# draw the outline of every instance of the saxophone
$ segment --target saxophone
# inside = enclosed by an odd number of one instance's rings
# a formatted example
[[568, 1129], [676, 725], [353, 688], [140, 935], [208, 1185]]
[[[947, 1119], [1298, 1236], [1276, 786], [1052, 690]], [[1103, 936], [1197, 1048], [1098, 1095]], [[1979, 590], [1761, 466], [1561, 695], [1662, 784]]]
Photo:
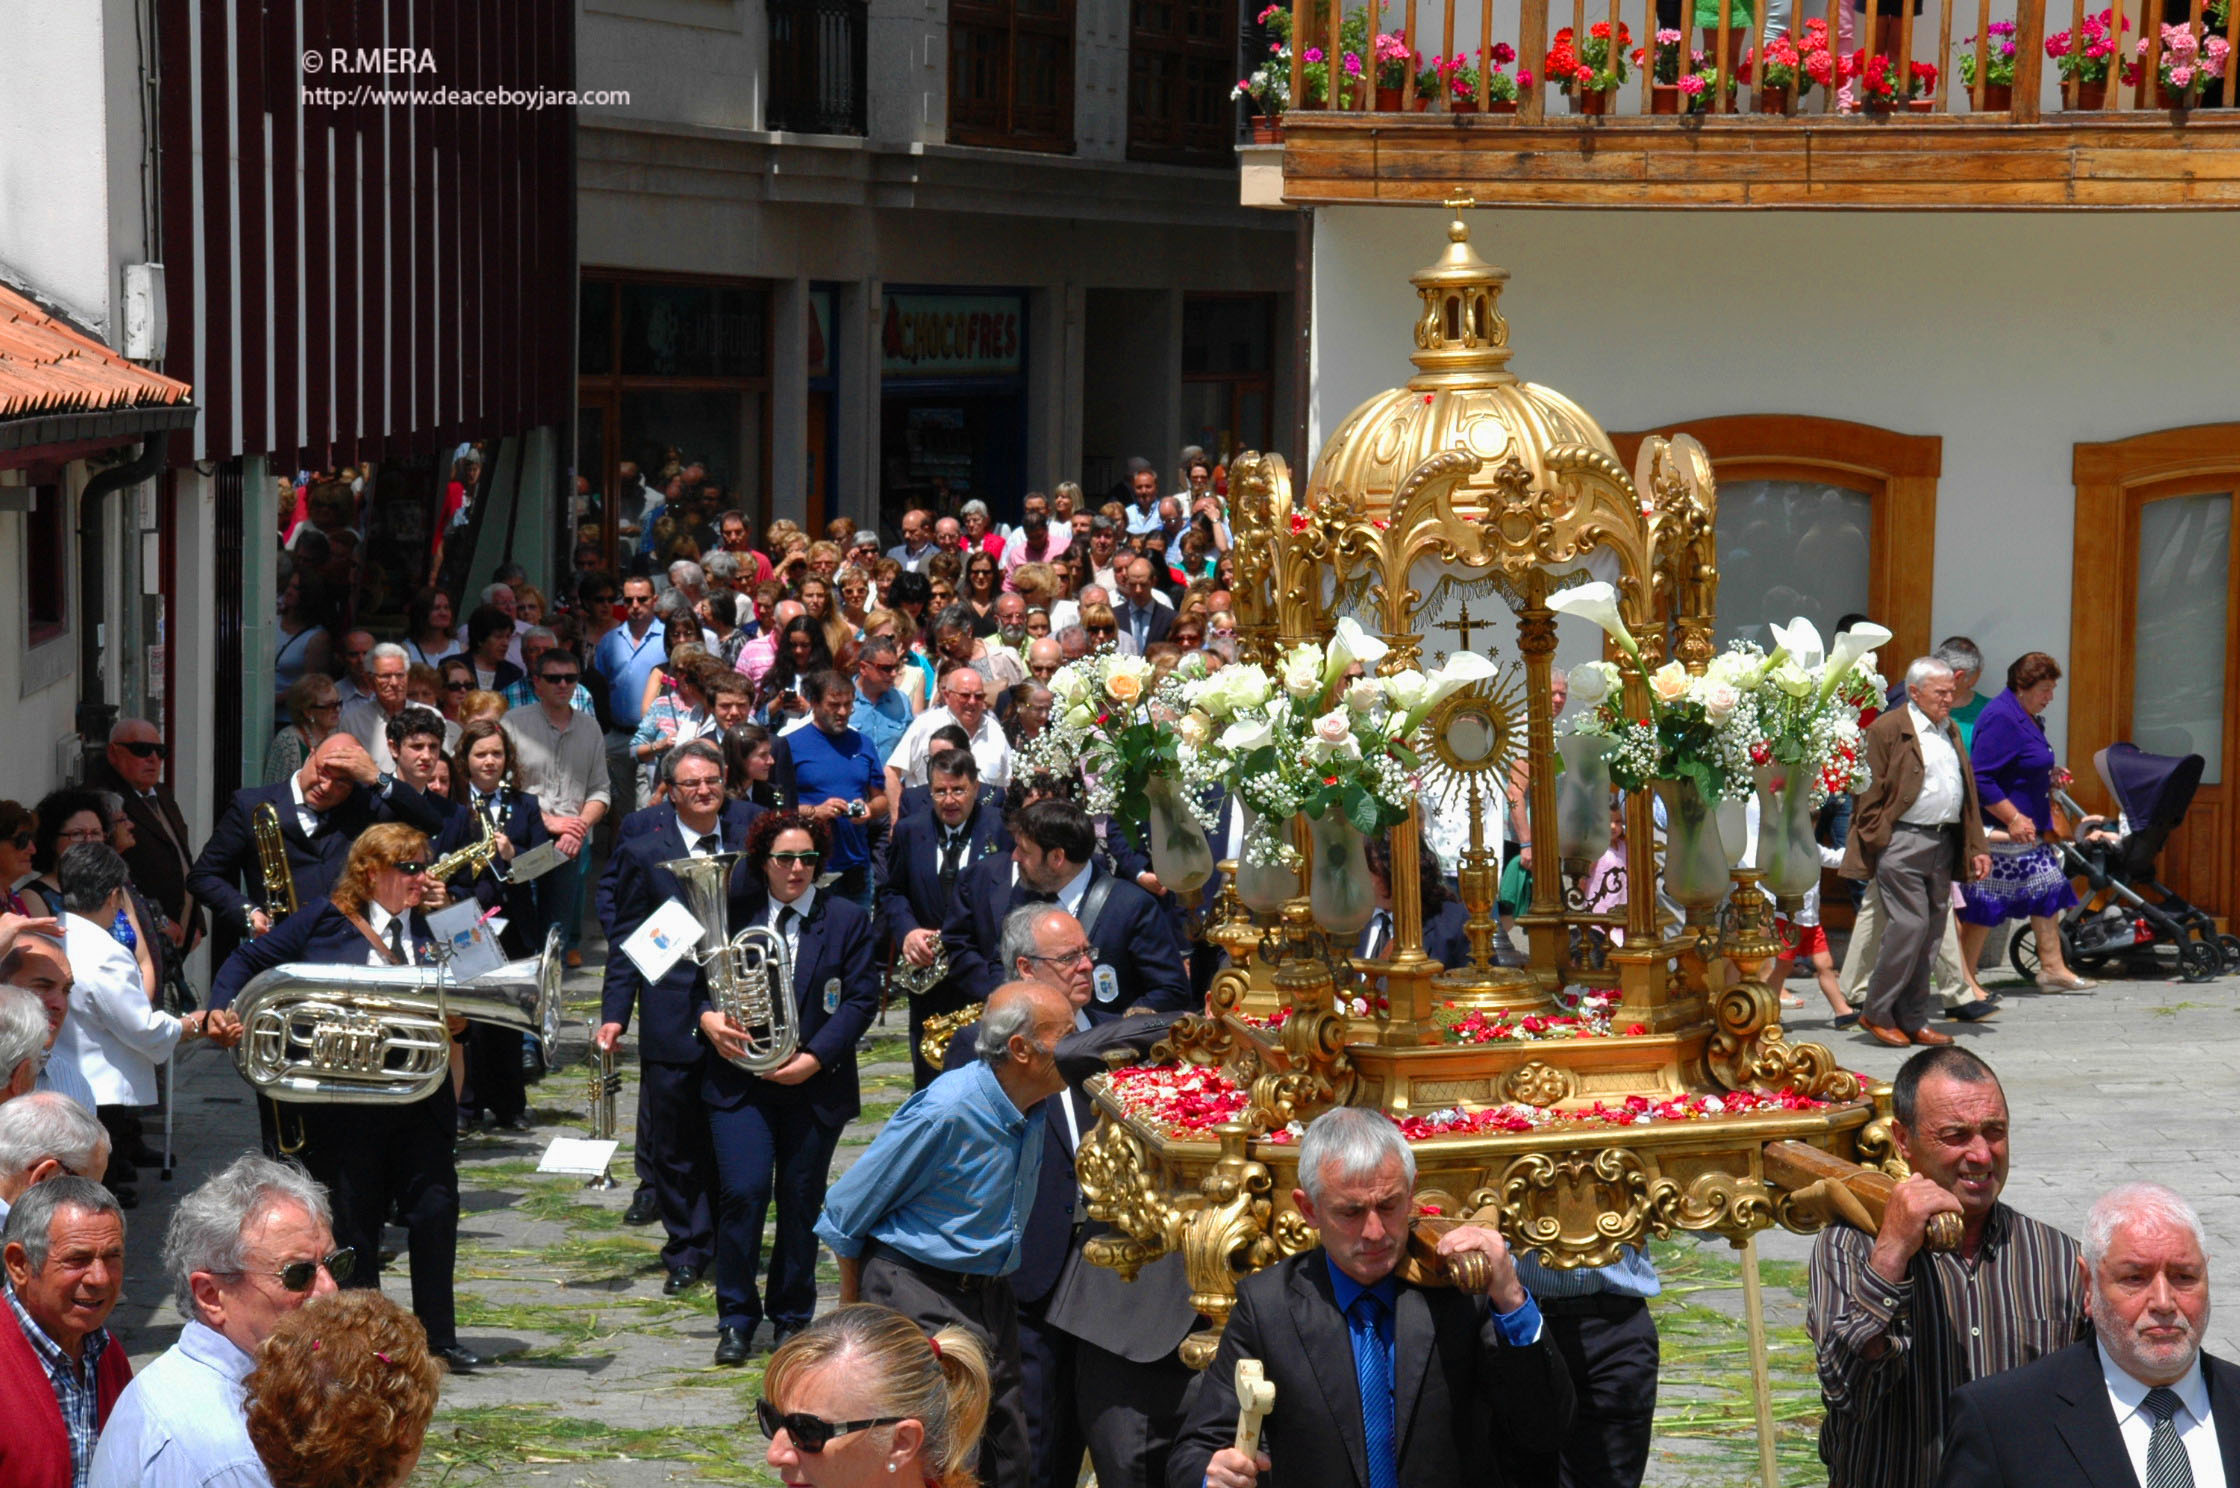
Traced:
[[284, 842], [278, 809], [268, 802], [258, 806], [252, 814], [252, 829], [261, 873], [264, 901], [262, 909], [272, 923], [276, 924], [297, 910], [298, 902]]
[[446, 884], [459, 874], [470, 870], [478, 875], [486, 869], [494, 871], [502, 883], [508, 876], [507, 866], [498, 856], [498, 836], [493, 832], [488, 819], [476, 813], [481, 830], [480, 838], [431, 863], [425, 874], [437, 884]]
[[985, 1008], [984, 1002], [975, 1002], [954, 1011], [931, 1015], [924, 1020], [918, 1052], [925, 1063], [937, 1071], [944, 1069], [948, 1047], [958, 1033], [981, 1017]]

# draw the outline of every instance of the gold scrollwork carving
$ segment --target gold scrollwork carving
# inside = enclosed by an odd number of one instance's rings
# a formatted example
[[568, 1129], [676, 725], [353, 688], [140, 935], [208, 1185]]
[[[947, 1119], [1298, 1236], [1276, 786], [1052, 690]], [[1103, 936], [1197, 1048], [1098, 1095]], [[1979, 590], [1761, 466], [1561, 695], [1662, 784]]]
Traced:
[[1181, 1355], [1191, 1367], [1202, 1368], [1209, 1362], [1235, 1300], [1236, 1280], [1273, 1262], [1278, 1255], [1267, 1230], [1272, 1213], [1272, 1176], [1264, 1165], [1247, 1157], [1248, 1132], [1238, 1124], [1218, 1127], [1223, 1154], [1199, 1186], [1203, 1204], [1181, 1223], [1180, 1246], [1191, 1291], [1190, 1306], [1209, 1320], [1211, 1328], [1186, 1340]]
[[1511, 1160], [1495, 1184], [1475, 1192], [1467, 1204], [1473, 1213], [1490, 1206], [1498, 1213], [1501, 1229], [1519, 1245], [1537, 1250], [1544, 1264], [1559, 1270], [1612, 1264], [1624, 1245], [1642, 1245], [1652, 1232], [1651, 1173], [1638, 1154], [1627, 1148], [1607, 1148], [1591, 1152], [1530, 1153]]
[[1702, 1172], [1685, 1185], [1661, 1176], [1650, 1185], [1650, 1202], [1654, 1214], [1653, 1229], [1662, 1237], [1673, 1229], [1714, 1230], [1734, 1239], [1771, 1226], [1776, 1220], [1775, 1193], [1757, 1179], [1722, 1171]]
[[1511, 1072], [1504, 1083], [1508, 1100], [1547, 1108], [1573, 1096], [1574, 1082], [1570, 1073], [1563, 1069], [1534, 1059]]
[[1775, 1019], [1779, 1003], [1775, 989], [1763, 982], [1744, 980], [1728, 986], [1718, 995], [1714, 1007], [1715, 1029], [1705, 1055], [1709, 1074], [1727, 1089], [1762, 1093], [1789, 1089], [1818, 1100], [1847, 1101], [1859, 1099], [1865, 1092], [1859, 1077], [1840, 1068], [1831, 1052], [1819, 1044], [1789, 1044]]

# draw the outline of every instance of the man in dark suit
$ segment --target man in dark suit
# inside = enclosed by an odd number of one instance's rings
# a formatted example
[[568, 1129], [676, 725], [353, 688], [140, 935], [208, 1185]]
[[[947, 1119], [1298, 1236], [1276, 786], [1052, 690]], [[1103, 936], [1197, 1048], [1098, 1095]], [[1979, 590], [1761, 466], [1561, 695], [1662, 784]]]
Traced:
[[[855, 1046], [878, 1011], [878, 978], [869, 916], [851, 900], [815, 885], [829, 841], [824, 823], [805, 812], [765, 813], [750, 833], [738, 925], [766, 927], [787, 944], [791, 996], [795, 1004], [798, 1049], [787, 1061], [759, 1076], [730, 1062], [743, 1052], [739, 1027], [709, 1000], [704, 978], [698, 987], [697, 1026], [718, 1057], [707, 1062], [703, 1089], [719, 1181], [716, 1251], [719, 1335], [715, 1363], [741, 1366], [762, 1315], [771, 1317], [776, 1346], [807, 1325], [815, 1311], [817, 1244], [813, 1226], [822, 1208], [831, 1160], [843, 1128], [861, 1109]], [[764, 1297], [755, 1291], [764, 1219], [775, 1194], [777, 1221]]]
[[[345, 1285], [379, 1288], [382, 1228], [393, 1205], [408, 1232], [413, 1309], [426, 1331], [430, 1348], [459, 1369], [472, 1369], [483, 1361], [457, 1339], [453, 1288], [459, 1209], [455, 1156], [456, 1106], [448, 1075], [427, 1095], [410, 1103], [346, 1104], [324, 1101], [287, 1101], [281, 1130], [300, 1129], [303, 1166], [332, 1194], [334, 1237], [355, 1252], [356, 1267]], [[429, 842], [425, 833], [399, 822], [369, 827], [353, 847], [331, 897], [309, 902], [268, 933], [237, 948], [213, 980], [211, 1006], [226, 1009], [258, 974], [286, 963], [326, 963], [349, 967], [422, 965], [430, 960], [433, 938], [420, 907], [426, 891]]]
[[268, 803], [276, 809], [299, 907], [328, 896], [356, 839], [371, 825], [395, 820], [431, 835], [441, 832], [449, 816], [448, 807], [379, 769], [364, 748], [348, 735], [335, 734], [323, 742], [294, 776], [275, 785], [238, 790], [194, 864], [186, 888], [220, 920], [255, 937], [273, 928], [261, 905], [262, 877], [253, 826], [255, 809]]
[[979, 1000], [1004, 980], [1000, 950], [1002, 924], [1009, 911], [1029, 902], [1054, 902], [1079, 919], [1096, 954], [1088, 1015], [1093, 1022], [1117, 1016], [1139, 1002], [1157, 1011], [1185, 1011], [1192, 1004], [1188, 974], [1176, 920], [1139, 886], [1119, 879], [1092, 862], [1097, 840], [1090, 816], [1074, 803], [1051, 799], [1021, 809], [1012, 820], [1013, 859], [983, 858], [961, 878], [943, 934], [956, 980]]
[[704, 974], [692, 956], [684, 957], [651, 986], [621, 946], [670, 897], [683, 898], [674, 875], [660, 865], [678, 858], [743, 852], [759, 807], [725, 798], [723, 754], [709, 741], [695, 739], [668, 752], [660, 766], [672, 800], [632, 815], [646, 822], [626, 821], [598, 888], [597, 905], [609, 947], [597, 1044], [614, 1049], [636, 1009], [639, 1018], [640, 1096], [636, 1147], [668, 1237], [662, 1252], [668, 1295], [678, 1295], [699, 1281], [714, 1254], [713, 1160], [702, 1088], [708, 1056], [697, 1025], [697, 1005], [705, 1001]]
[[[931, 966], [942, 948], [942, 928], [951, 913], [956, 885], [968, 869], [981, 861], [1007, 855], [1011, 845], [1002, 823], [1000, 807], [991, 807], [981, 798], [977, 761], [967, 748], [937, 751], [929, 760], [930, 811], [903, 817], [890, 836], [878, 875], [879, 943], [890, 944], [913, 966]], [[963, 1008], [972, 997], [953, 975], [909, 1003], [909, 1040], [915, 1088], [923, 1089], [939, 1073], [925, 1062], [918, 1049], [927, 1017]]]
[[134, 846], [124, 854], [135, 887], [169, 917], [174, 947], [182, 954], [192, 950], [208, 927], [202, 904], [188, 891], [187, 880], [194, 864], [184, 815], [162, 778], [167, 749], [156, 726], [142, 719], [120, 719], [111, 730], [104, 757], [89, 770], [89, 786], [117, 793], [134, 828]]
[[[1311, 1122], [1298, 1152], [1302, 1185], [1291, 1197], [1303, 1220], [1320, 1229], [1320, 1245], [1242, 1280], [1214, 1362], [1202, 1378], [1168, 1467], [1167, 1488], [1251, 1488], [1263, 1473], [1283, 1488], [1428, 1488], [1551, 1482], [1555, 1457], [1574, 1412], [1571, 1382], [1497, 1230], [1461, 1225], [1440, 1238], [1441, 1254], [1474, 1251], [1484, 1256], [1490, 1279], [1485, 1296], [1407, 1284], [1394, 1273], [1405, 1253], [1414, 1204], [1414, 1153], [1381, 1111], [1338, 1107]], [[1237, 1361], [1260, 1360], [1277, 1394], [1261, 1455], [1235, 1451]]]
[[[1471, 953], [1465, 929], [1468, 917], [1467, 907], [1447, 893], [1436, 855], [1419, 834], [1418, 857], [1423, 954], [1449, 969], [1471, 965]], [[1364, 855], [1374, 888], [1376, 911], [1357, 943], [1354, 954], [1364, 960], [1388, 959], [1394, 954], [1390, 835], [1382, 834], [1366, 841]]]
[[1127, 563], [1120, 575], [1121, 601], [1114, 608], [1121, 633], [1132, 640], [1139, 655], [1148, 647], [1165, 639], [1172, 625], [1173, 610], [1155, 597], [1155, 586], [1161, 567], [1148, 558], [1139, 556]]
[[1950, 721], [1955, 689], [1952, 668], [1932, 656], [1916, 659], [1905, 673], [1909, 702], [1878, 717], [1865, 733], [1866, 762], [1872, 782], [1856, 803], [1841, 874], [1854, 880], [1871, 880], [1879, 892], [1886, 923], [1859, 1026], [1881, 1042], [1896, 1047], [1950, 1044], [1952, 1037], [1929, 1027], [1932, 967], [1950, 909], [1950, 887], [1957, 875], [1977, 880], [1989, 874], [1989, 861], [1975, 783], [1965, 742]]
[[2094, 1204], [2085, 1226], [2084, 1256], [2094, 1336], [2025, 1366], [1969, 1383], [1953, 1394], [1939, 1488], [2029, 1488], [2056, 1483], [2088, 1488], [2189, 1488], [2217, 1481], [2240, 1485], [2240, 1365], [2209, 1355], [2201, 1347], [2210, 1308], [2208, 1266], [2200, 1219], [2184, 1198], [2155, 1183], [2132, 1183], [2106, 1193]]

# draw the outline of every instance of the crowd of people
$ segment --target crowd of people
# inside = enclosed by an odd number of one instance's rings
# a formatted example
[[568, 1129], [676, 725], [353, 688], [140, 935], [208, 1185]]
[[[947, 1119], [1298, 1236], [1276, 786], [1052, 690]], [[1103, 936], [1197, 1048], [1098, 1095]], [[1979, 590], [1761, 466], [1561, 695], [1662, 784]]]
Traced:
[[[455, 1022], [450, 1074], [407, 1102], [258, 1099], [264, 1149], [214, 1177], [174, 1214], [164, 1253], [188, 1332], [136, 1382], [103, 1331], [161, 1069], [182, 1043], [242, 1039], [241, 1003], [278, 966], [425, 968], [437, 952], [430, 912], [471, 898], [515, 958], [557, 942], [578, 967], [593, 923], [605, 945], [596, 1047], [636, 1050], [633, 1225], [659, 1225], [667, 1294], [714, 1283], [717, 1365], [744, 1365], [770, 1325], [761, 1421], [774, 1463], [817, 1482], [906, 1469], [947, 1487], [1065, 1488], [1087, 1455], [1107, 1488], [1244, 1488], [1262, 1474], [1379, 1488], [1486, 1473], [1515, 1483], [1638, 1484], [1657, 1401], [1656, 1270], [1638, 1249], [1606, 1267], [1554, 1272], [1469, 1225], [1441, 1243], [1481, 1254], [1492, 1281], [1479, 1297], [1399, 1281], [1414, 1156], [1382, 1116], [1336, 1110], [1306, 1129], [1295, 1204], [1322, 1244], [1244, 1282], [1216, 1364], [1195, 1386], [1176, 1349], [1201, 1323], [1178, 1255], [1150, 1262], [1132, 1282], [1086, 1259], [1095, 1239], [1072, 1161], [1095, 1116], [1082, 1082], [1197, 1007], [1220, 964], [1129, 830], [1084, 808], [1080, 780], [1034, 763], [1057, 668], [1103, 649], [1216, 669], [1238, 659], [1220, 471], [1189, 450], [1170, 493], [1148, 461], [1132, 462], [1127, 499], [1092, 507], [1074, 486], [1026, 496], [1016, 530], [998, 532], [982, 504], [904, 514], [895, 546], [843, 519], [819, 538], [781, 520], [759, 535], [689, 463], [624, 497], [641, 542], [620, 576], [590, 547], [555, 604], [508, 567], [470, 597], [423, 590], [394, 634], [319, 632], [294, 573], [281, 598], [288, 671], [264, 780], [237, 793], [198, 849], [163, 780], [167, 741], [145, 720], [119, 722], [88, 784], [0, 815], [0, 1194], [14, 1335], [0, 1323], [0, 1366], [48, 1389], [57, 1431], [0, 1443], [0, 1486], [15, 1454], [86, 1481], [205, 1481], [230, 1464], [270, 1482], [396, 1481], [410, 1471], [440, 1372], [485, 1365], [456, 1333], [457, 1134], [478, 1123], [522, 1132], [539, 1046], [513, 1029]], [[1787, 930], [1845, 1026], [1920, 1052], [1899, 1076], [1898, 1140], [1915, 1166], [1878, 1235], [1831, 1229], [1814, 1257], [1812, 1319], [1828, 1406], [1822, 1450], [1839, 1485], [1962, 1482], [1950, 1464], [2002, 1461], [2002, 1422], [1953, 1389], [2086, 1336], [2083, 1286], [2117, 1288], [2137, 1326], [2091, 1307], [2103, 1355], [2180, 1402], [2137, 1435], [2195, 1450], [2210, 1409], [2192, 1354], [2168, 1369], [2199, 1269], [2199, 1228], [2175, 1196], [2126, 1190], [2106, 1201], [2083, 1248], [2001, 1207], [2006, 1115], [1995, 1077], [1930, 1023], [1942, 964], [1956, 1019], [1991, 1011], [1972, 969], [1991, 925], [2035, 919], [2045, 988], [2083, 990], [2047, 920], [2072, 901], [2050, 844], [2055, 761], [2040, 721], [2061, 673], [2043, 652], [2018, 658], [1995, 698], [1972, 693], [1983, 658], [1957, 637], [1913, 665], [1865, 736], [1872, 786], [1826, 812], [1824, 853], [1864, 890], [1841, 981], [1809, 911]], [[794, 1005], [777, 1050], [701, 956], [647, 957], [642, 932], [675, 899], [689, 858], [722, 860], [726, 935], [759, 930]], [[837, 1184], [827, 1178], [843, 1129], [862, 1109], [856, 1050], [892, 986], [908, 982], [915, 1094]], [[1279, 1412], [1260, 1453], [1234, 1445], [1233, 1361], [1260, 1357], [1291, 1399], [1360, 1403], [1360, 1413]], [[1451, 862], [1420, 852], [1427, 949], [1443, 962], [1468, 956]], [[411, 1314], [378, 1301], [385, 1222], [408, 1234]], [[1380, 908], [1355, 949], [1373, 960], [1392, 937], [1389, 843], [1371, 846]], [[333, 483], [315, 483], [306, 517], [330, 544], [352, 513]], [[1957, 1256], [1922, 1246], [1927, 1218], [1952, 1208], [1968, 1225]], [[1523, 769], [1512, 780], [1514, 873], [1532, 871]], [[817, 1315], [819, 1247], [839, 1257], [843, 1307]], [[185, 957], [213, 933], [223, 949], [206, 992], [189, 986]], [[1220, 802], [1215, 857], [1238, 857], [1242, 813]]]

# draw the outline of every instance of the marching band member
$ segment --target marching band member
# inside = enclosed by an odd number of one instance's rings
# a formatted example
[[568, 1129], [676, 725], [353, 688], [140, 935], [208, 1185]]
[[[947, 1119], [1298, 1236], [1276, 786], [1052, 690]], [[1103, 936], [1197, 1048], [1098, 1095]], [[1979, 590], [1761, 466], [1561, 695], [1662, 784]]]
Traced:
[[428, 834], [441, 832], [448, 814], [445, 807], [398, 778], [380, 771], [364, 748], [348, 735], [337, 734], [322, 742], [302, 768], [284, 782], [237, 791], [193, 865], [188, 890], [220, 918], [251, 935], [260, 937], [273, 927], [258, 899], [262, 882], [253, 818], [258, 806], [275, 806], [298, 906], [306, 906], [330, 893], [358, 836], [374, 823], [396, 821]]
[[1155, 1011], [1187, 1010], [1191, 1004], [1190, 984], [1177, 920], [1139, 886], [1114, 876], [1093, 861], [1097, 838], [1089, 813], [1069, 801], [1041, 800], [1018, 811], [1009, 824], [1014, 838], [1013, 861], [984, 857], [961, 877], [943, 935], [956, 979], [976, 998], [983, 998], [1005, 979], [1000, 948], [1002, 924], [1010, 911], [1030, 902], [1055, 902], [1081, 922], [1095, 951], [1089, 1018], [1096, 1022], [1120, 1015], [1139, 1002]]
[[[878, 1011], [878, 977], [869, 916], [851, 900], [815, 886], [828, 846], [824, 824], [806, 812], [766, 813], [752, 827], [741, 881], [745, 894], [738, 925], [767, 927], [785, 942], [799, 1038], [798, 1052], [768, 1075], [758, 1076], [730, 1062], [743, 1051], [740, 1026], [708, 1001], [704, 978], [698, 987], [700, 1032], [721, 1058], [708, 1062], [704, 1088], [719, 1184], [716, 1251], [719, 1335], [715, 1363], [742, 1365], [761, 1315], [770, 1316], [777, 1345], [807, 1326], [815, 1310], [817, 1242], [813, 1226], [822, 1208], [830, 1163], [843, 1127], [861, 1110], [855, 1045]], [[757, 1299], [756, 1281], [764, 1219], [774, 1193], [778, 1203], [765, 1296]]]
[[449, 788], [437, 786], [446, 762], [444, 755], [448, 724], [441, 714], [425, 706], [409, 705], [388, 721], [385, 736], [395, 763], [396, 778], [434, 800], [448, 823], [457, 816], [448, 803]]
[[[452, 766], [452, 799], [460, 814], [435, 847], [442, 856], [480, 840], [486, 830], [496, 845], [492, 863], [471, 875], [462, 873], [446, 886], [455, 898], [471, 896], [487, 910], [503, 910], [499, 943], [509, 960], [536, 954], [545, 922], [539, 900], [539, 882], [509, 883], [499, 878], [499, 867], [550, 839], [536, 795], [508, 786], [515, 764], [511, 737], [497, 720], [480, 720], [463, 726]], [[483, 1109], [499, 1127], [517, 1132], [532, 1129], [526, 1113], [522, 1034], [495, 1024], [471, 1024], [466, 1035], [469, 1104]]]
[[679, 1295], [701, 1279], [715, 1251], [715, 1228], [710, 1198], [714, 1173], [702, 1087], [708, 1062], [695, 1011], [706, 1000], [702, 971], [692, 957], [683, 957], [651, 986], [621, 947], [666, 900], [682, 897], [676, 880], [661, 864], [678, 858], [742, 852], [760, 808], [725, 796], [723, 752], [705, 738], [675, 746], [660, 762], [669, 799], [624, 819], [596, 897], [609, 945], [600, 1024], [595, 1035], [599, 1048], [613, 1050], [636, 1009], [639, 1019], [640, 1092], [636, 1142], [639, 1171], [649, 1181], [667, 1239], [662, 1251], [666, 1295]]
[[[885, 928], [880, 940], [891, 942], [912, 966], [931, 966], [937, 958], [958, 881], [969, 867], [1012, 847], [998, 807], [982, 799], [977, 761], [967, 748], [957, 747], [937, 751], [929, 761], [931, 810], [904, 815], [891, 834], [881, 866], [878, 901]], [[918, 1052], [926, 1018], [967, 1006], [971, 996], [953, 976], [909, 1003], [910, 1052], [915, 1088], [924, 1089], [937, 1073]]]
[[[426, 1097], [408, 1104], [290, 1103], [302, 1121], [302, 1165], [331, 1192], [335, 1238], [359, 1257], [349, 1286], [379, 1287], [382, 1228], [393, 1201], [408, 1232], [413, 1310], [426, 1330], [430, 1348], [460, 1371], [484, 1362], [457, 1339], [453, 1291], [459, 1204], [454, 1148], [456, 1104], [448, 1079]], [[212, 982], [210, 1006], [227, 1009], [256, 974], [286, 963], [389, 966], [424, 964], [430, 957], [431, 935], [421, 909], [427, 890], [428, 837], [402, 822], [369, 826], [351, 849], [330, 897], [306, 901], [296, 915], [235, 951]]]

